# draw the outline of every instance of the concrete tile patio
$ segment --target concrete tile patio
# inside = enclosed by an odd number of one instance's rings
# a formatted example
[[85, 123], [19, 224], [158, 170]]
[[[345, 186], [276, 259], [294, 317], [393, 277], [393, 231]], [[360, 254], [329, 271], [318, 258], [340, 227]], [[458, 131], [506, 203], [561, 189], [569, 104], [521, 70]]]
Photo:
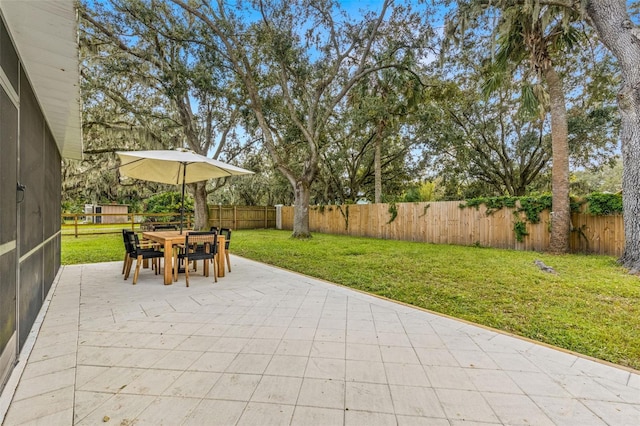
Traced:
[[194, 275], [187, 289], [183, 279], [172, 286], [163, 286], [160, 277], [143, 270], [136, 286], [122, 280], [119, 262], [64, 267], [58, 276], [55, 289], [28, 360], [23, 357], [0, 399], [0, 415], [5, 413], [3, 425], [272, 425], [636, 425], [640, 424], [640, 376], [634, 372], [354, 291], [233, 256], [233, 271], [215, 285], [211, 278]]

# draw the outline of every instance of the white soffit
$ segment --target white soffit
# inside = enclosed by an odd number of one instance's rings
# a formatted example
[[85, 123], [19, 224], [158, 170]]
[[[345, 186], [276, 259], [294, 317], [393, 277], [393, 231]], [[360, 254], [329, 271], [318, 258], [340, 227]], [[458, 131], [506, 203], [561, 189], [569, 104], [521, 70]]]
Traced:
[[76, 10], [74, 0], [0, 0], [0, 8], [27, 74], [62, 156], [66, 158], [82, 159], [82, 141], [80, 100], [78, 43]]

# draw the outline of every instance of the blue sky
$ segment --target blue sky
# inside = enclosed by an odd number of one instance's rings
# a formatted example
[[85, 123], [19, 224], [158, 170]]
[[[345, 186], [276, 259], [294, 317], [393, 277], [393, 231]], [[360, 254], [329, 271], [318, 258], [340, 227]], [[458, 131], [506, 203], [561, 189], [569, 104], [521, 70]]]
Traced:
[[339, 2], [343, 8], [351, 13], [353, 12], [357, 12], [360, 10], [367, 10], [380, 11], [383, 1], [383, 0], [343, 0]]

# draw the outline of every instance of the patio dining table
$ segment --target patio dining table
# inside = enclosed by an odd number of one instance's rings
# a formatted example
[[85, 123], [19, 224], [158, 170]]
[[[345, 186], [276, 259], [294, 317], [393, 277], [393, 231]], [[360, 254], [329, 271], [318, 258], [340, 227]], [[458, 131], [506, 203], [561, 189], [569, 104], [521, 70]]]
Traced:
[[[173, 282], [172, 273], [173, 251], [173, 246], [185, 243], [185, 238], [189, 231], [183, 231], [182, 235], [180, 231], [147, 231], [142, 233], [143, 238], [164, 245], [164, 285], [171, 285]], [[218, 235], [218, 252], [216, 258], [218, 265], [218, 277], [225, 277], [225, 240], [224, 236]]]

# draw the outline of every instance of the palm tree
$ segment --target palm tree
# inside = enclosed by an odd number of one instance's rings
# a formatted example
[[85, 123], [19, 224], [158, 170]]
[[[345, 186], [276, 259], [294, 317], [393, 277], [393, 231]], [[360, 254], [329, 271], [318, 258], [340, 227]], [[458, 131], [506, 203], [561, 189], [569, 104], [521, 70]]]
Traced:
[[501, 12], [496, 30], [498, 48], [491, 66], [493, 72], [489, 74], [485, 87], [486, 91], [490, 92], [498, 85], [505, 74], [513, 74], [519, 65], [528, 64], [524, 72], [524, 78], [531, 77], [546, 83], [546, 87], [525, 85], [522, 92], [523, 107], [529, 111], [536, 110], [543, 115], [548, 108], [551, 118], [552, 167], [552, 205], [550, 251], [559, 253], [568, 252], [571, 226], [571, 216], [569, 194], [569, 161], [568, 128], [565, 95], [561, 74], [556, 70], [556, 63], [560, 55], [572, 49], [581, 37], [581, 32], [572, 24], [578, 20], [578, 16], [573, 11], [554, 6], [527, 7], [521, 4], [509, 1], [500, 3]]

